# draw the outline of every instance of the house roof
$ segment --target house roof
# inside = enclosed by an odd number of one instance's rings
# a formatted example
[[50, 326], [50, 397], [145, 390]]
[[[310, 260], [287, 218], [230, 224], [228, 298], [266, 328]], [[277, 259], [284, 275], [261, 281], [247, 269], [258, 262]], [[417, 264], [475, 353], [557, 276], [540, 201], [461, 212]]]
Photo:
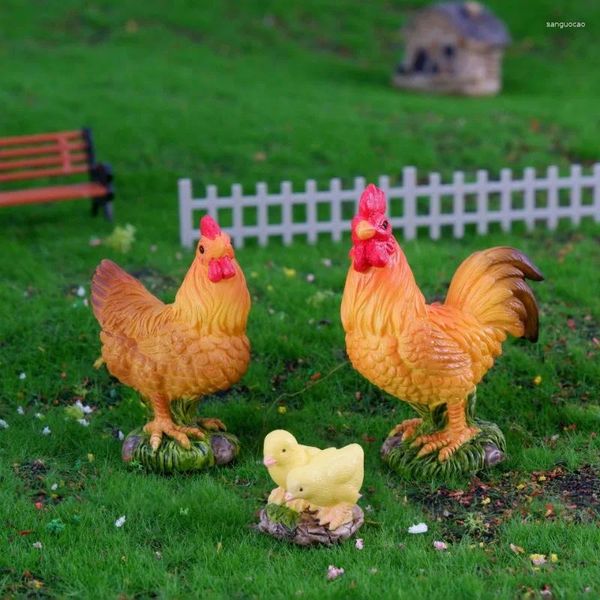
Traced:
[[494, 46], [506, 46], [510, 41], [510, 36], [505, 24], [487, 8], [478, 2], [465, 1], [467, 2], [442, 2], [426, 8], [419, 16], [424, 16], [425, 13], [433, 12], [445, 16], [457, 29], [464, 38]]

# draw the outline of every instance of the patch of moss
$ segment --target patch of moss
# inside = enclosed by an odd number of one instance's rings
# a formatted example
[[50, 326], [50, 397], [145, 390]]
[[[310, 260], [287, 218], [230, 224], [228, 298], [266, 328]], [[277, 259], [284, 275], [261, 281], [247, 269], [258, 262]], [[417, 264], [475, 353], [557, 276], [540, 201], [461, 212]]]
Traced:
[[268, 517], [271, 521], [282, 525], [291, 530], [296, 527], [300, 520], [300, 515], [301, 514], [285, 506], [272, 503], [266, 505], [266, 512]]

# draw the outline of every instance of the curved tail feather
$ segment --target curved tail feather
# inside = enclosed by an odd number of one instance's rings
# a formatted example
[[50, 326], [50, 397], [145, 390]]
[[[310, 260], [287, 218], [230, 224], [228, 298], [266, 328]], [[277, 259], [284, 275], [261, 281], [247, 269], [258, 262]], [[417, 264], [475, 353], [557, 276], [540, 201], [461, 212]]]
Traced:
[[445, 302], [446, 305], [452, 306], [476, 317], [484, 326], [499, 329], [503, 332], [535, 342], [538, 338], [539, 320], [538, 306], [532, 291], [526, 280], [542, 281], [543, 277], [540, 271], [522, 252], [510, 247], [497, 247], [475, 253], [466, 259], [458, 268], [451, 282]]
[[150, 315], [155, 314], [163, 308], [164, 304], [154, 296], [136, 279], [124, 271], [112, 261], [105, 259], [98, 266], [92, 280], [92, 306], [94, 314], [103, 329], [113, 334], [120, 333], [127, 333], [133, 337], [144, 330]]

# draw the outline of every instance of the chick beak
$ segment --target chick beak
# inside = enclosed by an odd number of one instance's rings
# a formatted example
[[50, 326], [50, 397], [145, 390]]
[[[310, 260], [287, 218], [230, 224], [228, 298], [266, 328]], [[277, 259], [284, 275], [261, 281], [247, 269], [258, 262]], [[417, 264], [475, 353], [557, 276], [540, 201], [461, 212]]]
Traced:
[[263, 460], [263, 462], [264, 466], [268, 468], [268, 467], [273, 466], [277, 463], [276, 459], [270, 456], [265, 456]]
[[375, 227], [367, 221], [363, 220], [357, 224], [355, 231], [358, 238], [363, 241], [368, 240], [374, 237], [376, 233]]
[[294, 496], [289, 492], [286, 492], [284, 496], [285, 501], [288, 502], [294, 500]]

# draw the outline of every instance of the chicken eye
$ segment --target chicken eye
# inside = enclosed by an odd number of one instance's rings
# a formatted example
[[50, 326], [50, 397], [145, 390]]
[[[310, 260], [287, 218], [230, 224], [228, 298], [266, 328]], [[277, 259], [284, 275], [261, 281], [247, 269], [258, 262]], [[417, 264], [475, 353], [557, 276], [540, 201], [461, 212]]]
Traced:
[[200, 244], [199, 249], [200, 254], [204, 254], [205, 250], [204, 246]]
[[284, 448], [280, 451], [283, 453], [287, 452], [286, 451], [286, 449]]
[[299, 489], [300, 492], [303, 492], [303, 488], [301, 486]]
[[390, 223], [386, 220], [384, 220], [382, 224], [383, 225], [381, 225], [384, 230], [388, 228], [389, 224]]

